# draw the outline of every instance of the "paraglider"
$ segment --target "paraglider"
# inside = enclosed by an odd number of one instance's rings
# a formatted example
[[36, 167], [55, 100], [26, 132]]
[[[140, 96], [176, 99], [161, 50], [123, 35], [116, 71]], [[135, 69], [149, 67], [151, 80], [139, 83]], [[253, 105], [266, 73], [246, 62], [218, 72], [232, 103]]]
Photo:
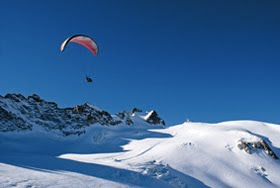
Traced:
[[92, 83], [92, 79], [88, 76], [86, 76], [86, 80], [88, 83]]
[[[87, 48], [92, 53], [96, 56], [97, 56], [98, 52], [98, 48], [97, 44], [93, 39], [88, 36], [82, 34], [78, 34], [68, 38], [62, 43], [60, 47], [60, 51], [63, 52], [68, 44], [72, 42], [75, 43], [79, 44]], [[87, 75], [86, 77], [86, 81], [89, 83], [92, 83], [92, 79]]]

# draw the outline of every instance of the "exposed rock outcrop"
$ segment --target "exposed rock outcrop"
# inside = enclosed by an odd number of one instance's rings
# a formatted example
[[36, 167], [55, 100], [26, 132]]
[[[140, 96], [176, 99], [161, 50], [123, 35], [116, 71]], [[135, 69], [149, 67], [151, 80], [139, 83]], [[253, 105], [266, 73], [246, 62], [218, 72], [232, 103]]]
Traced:
[[[28, 130], [32, 130], [33, 126], [37, 125], [42, 127], [46, 130], [60, 130], [65, 136], [70, 135], [79, 135], [84, 133], [87, 126], [97, 123], [102, 125], [111, 126], [121, 124], [130, 125], [134, 124], [132, 117], [132, 113], [139, 112], [142, 110], [135, 108], [130, 112], [121, 112], [114, 116], [107, 112], [95, 106], [88, 103], [68, 108], [59, 108], [57, 104], [53, 102], [49, 102], [42, 99], [37, 95], [28, 96], [27, 98], [19, 94], [8, 94], [3, 97], [0, 95], [0, 132], [7, 132]], [[153, 113], [148, 122], [152, 124], [156, 124], [161, 121], [161, 119], [157, 119], [158, 115]]]
[[131, 120], [131, 117], [132, 113], [130, 112], [123, 111], [125, 112], [121, 112], [117, 114], [118, 117], [128, 125], [131, 125], [135, 123]]
[[31, 130], [34, 125], [38, 125], [48, 130], [58, 130], [62, 131], [64, 135], [78, 134], [77, 135], [84, 133], [84, 128], [90, 125], [90, 124], [99, 123], [102, 125], [113, 125], [117, 124], [110, 114], [107, 112], [94, 107], [94, 106], [87, 103], [73, 108], [59, 108], [57, 104], [53, 102], [48, 102], [42, 99], [37, 95], [33, 95], [26, 98], [22, 95], [18, 94], [7, 94], [6, 96], [0, 98], [0, 131], [3, 132], [12, 131]]
[[159, 117], [157, 112], [153, 110], [154, 111], [149, 112], [145, 117], [146, 122], [151, 123], [149, 124], [160, 125], [158, 124], [162, 125], [165, 125], [165, 121]]
[[264, 150], [266, 154], [267, 154], [271, 157], [275, 159], [279, 159], [278, 158], [276, 155], [269, 146], [264, 140], [260, 139], [261, 140], [253, 142], [245, 141], [239, 141], [237, 146], [240, 150], [244, 150], [246, 153], [251, 154], [255, 151], [258, 150]]

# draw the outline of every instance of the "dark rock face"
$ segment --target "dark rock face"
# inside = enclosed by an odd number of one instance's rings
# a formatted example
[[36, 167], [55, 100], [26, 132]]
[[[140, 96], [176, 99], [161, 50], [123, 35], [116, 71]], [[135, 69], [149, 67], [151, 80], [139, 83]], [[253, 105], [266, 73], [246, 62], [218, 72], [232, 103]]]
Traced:
[[149, 113], [146, 117], [146, 121], [151, 124], [157, 125], [160, 124], [165, 125], [165, 121], [158, 116], [157, 112], [153, 110], [154, 111], [149, 112]]
[[5, 124], [7, 126], [0, 126], [0, 131], [3, 132], [16, 131], [19, 127], [22, 130], [31, 130], [32, 125], [31, 127], [30, 125], [25, 123], [25, 122], [22, 118], [18, 117], [14, 114], [10, 112], [8, 112], [4, 109], [0, 107], [0, 117], [1, 123]]
[[258, 150], [264, 150], [266, 154], [267, 154], [273, 158], [275, 159], [279, 159], [278, 158], [274, 152], [273, 152], [269, 146], [264, 140], [259, 140], [261, 141], [251, 142], [240, 141], [237, 146], [240, 150], [244, 150], [246, 153], [251, 154], [255, 151]]
[[102, 125], [114, 125], [119, 124], [124, 122], [120, 121], [115, 121], [109, 113], [105, 111], [99, 110], [92, 105], [86, 104], [72, 108], [58, 108], [57, 104], [53, 102], [47, 102], [42, 99], [37, 95], [33, 95], [26, 98], [19, 94], [8, 94], [4, 97], [0, 96], [0, 132], [17, 131], [28, 130], [32, 130], [33, 125], [38, 125], [42, 127], [47, 130], [59, 130], [65, 135], [72, 135], [74, 134], [79, 135], [84, 133], [84, 128], [90, 125], [90, 124], [99, 123]]
[[128, 125], [131, 125], [135, 123], [131, 120], [131, 117], [132, 113], [124, 111], [125, 112], [121, 112], [117, 114], [118, 117]]
[[136, 107], [132, 109], [132, 113], [133, 113], [140, 112], [138, 113], [142, 112], [142, 110], [138, 108], [137, 109]]

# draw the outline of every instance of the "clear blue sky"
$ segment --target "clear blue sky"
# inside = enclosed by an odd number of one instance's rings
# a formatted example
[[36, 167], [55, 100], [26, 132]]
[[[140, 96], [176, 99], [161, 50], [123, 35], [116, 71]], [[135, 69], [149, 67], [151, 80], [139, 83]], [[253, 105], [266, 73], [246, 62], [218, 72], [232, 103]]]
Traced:
[[[280, 123], [280, 1], [276, 0], [261, 1], [237, 0], [228, 1], [176, 0], [106, 0], [102, 1], [66, 0], [31, 1], [27, 0], [0, 0], [0, 96], [9, 93], [21, 93], [25, 95], [36, 93], [46, 100], [54, 101], [63, 107], [76, 105], [88, 101], [112, 113], [130, 109], [136, 106], [145, 110], [156, 109], [169, 124], [179, 123], [188, 118], [194, 121], [216, 122], [228, 120], [248, 119]], [[70, 44], [62, 54], [59, 50], [59, 46], [64, 39], [76, 33], [82, 33], [90, 36], [96, 40], [99, 45], [100, 53], [98, 57], [93, 56], [89, 51], [77, 44]], [[85, 82], [85, 67], [89, 69], [94, 81], [91, 86]]]

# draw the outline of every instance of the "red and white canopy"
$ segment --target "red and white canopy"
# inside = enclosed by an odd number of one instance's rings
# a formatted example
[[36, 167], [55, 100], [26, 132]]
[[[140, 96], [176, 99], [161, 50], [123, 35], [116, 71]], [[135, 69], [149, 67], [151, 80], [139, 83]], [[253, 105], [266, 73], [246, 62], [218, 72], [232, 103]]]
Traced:
[[60, 48], [61, 52], [64, 51], [65, 48], [69, 42], [72, 42], [82, 45], [87, 48], [95, 55], [99, 54], [98, 53], [98, 47], [95, 41], [89, 37], [88, 36], [79, 34], [80, 35], [75, 35], [66, 39], [61, 45]]

